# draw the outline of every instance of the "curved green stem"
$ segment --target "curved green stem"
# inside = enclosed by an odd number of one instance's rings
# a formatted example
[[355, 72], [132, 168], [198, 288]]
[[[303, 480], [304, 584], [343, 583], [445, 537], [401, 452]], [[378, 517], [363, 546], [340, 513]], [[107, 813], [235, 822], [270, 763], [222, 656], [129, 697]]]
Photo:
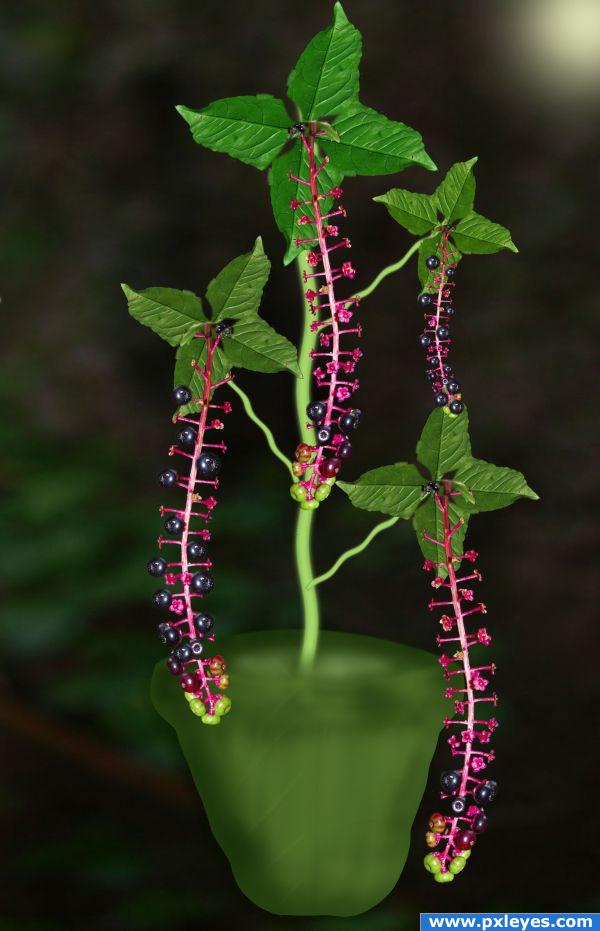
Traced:
[[386, 267], [378, 274], [370, 285], [355, 295], [362, 299], [368, 297], [385, 278], [402, 268], [410, 259], [415, 252], [417, 252], [422, 242], [430, 238], [430, 235], [419, 239], [410, 247], [402, 258], [396, 262]]
[[[314, 574], [312, 559], [312, 531], [316, 511], [299, 509], [295, 538], [295, 557], [303, 610], [303, 636], [299, 664], [302, 672], [308, 672], [313, 666], [317, 651], [320, 626], [320, 611], [318, 598], [313, 586]], [[295, 403], [299, 432], [303, 442], [312, 445], [312, 439], [306, 424], [306, 408], [311, 398], [311, 384], [310, 380], [311, 362], [310, 352], [316, 347], [317, 335], [310, 330], [311, 318], [307, 301], [304, 295], [305, 286], [302, 277], [302, 271], [310, 269], [302, 252], [298, 257], [297, 262], [303, 305], [303, 327], [299, 355], [299, 366], [303, 377], [296, 380], [295, 391]]]
[[293, 476], [291, 462], [278, 447], [271, 430], [258, 416], [254, 410], [248, 395], [233, 381], [229, 381], [229, 386], [241, 399], [244, 410], [250, 420], [254, 422], [265, 435], [269, 448], [275, 457], [279, 459], [286, 467], [287, 471]]
[[328, 571], [313, 579], [308, 588], [312, 589], [331, 578], [347, 560], [361, 553], [372, 541], [377, 535], [397, 523], [400, 517], [390, 517], [373, 528], [361, 543], [349, 549], [342, 554]]

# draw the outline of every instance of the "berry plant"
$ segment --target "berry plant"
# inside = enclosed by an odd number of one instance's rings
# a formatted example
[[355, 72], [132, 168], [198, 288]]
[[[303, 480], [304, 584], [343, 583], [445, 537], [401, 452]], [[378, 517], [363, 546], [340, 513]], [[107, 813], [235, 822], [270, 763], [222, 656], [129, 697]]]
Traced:
[[[285, 240], [284, 265], [295, 263], [301, 284], [302, 328], [298, 350], [257, 314], [270, 267], [259, 237], [250, 252], [231, 261], [207, 287], [208, 314], [196, 294], [162, 287], [138, 291], [123, 285], [131, 314], [176, 348], [175, 391], [177, 438], [170, 451], [176, 465], [159, 474], [160, 485], [186, 498], [161, 509], [167, 536], [157, 540], [161, 554], [149, 560], [148, 573], [165, 579], [153, 602], [169, 614], [159, 625], [160, 640], [171, 648], [167, 667], [179, 680], [193, 713], [205, 724], [217, 725], [230, 708], [225, 659], [210, 652], [215, 638], [212, 615], [198, 609], [198, 600], [210, 595], [214, 582], [208, 545], [225, 444], [214, 439], [232, 405], [219, 396], [232, 390], [292, 479], [291, 496], [299, 506], [295, 538], [295, 559], [303, 610], [303, 633], [298, 667], [307, 676], [313, 670], [321, 630], [317, 587], [331, 578], [345, 561], [363, 551], [380, 532], [410, 518], [436, 593], [427, 606], [440, 617], [440, 662], [454, 710], [444, 720], [455, 765], [440, 777], [445, 813], [434, 812], [428, 824], [426, 866], [437, 882], [448, 883], [463, 869], [477, 837], [487, 826], [486, 806], [496, 795], [496, 783], [486, 776], [495, 754], [488, 746], [498, 722], [488, 713], [498, 701], [491, 685], [496, 666], [478, 657], [492, 639], [481, 619], [487, 609], [474, 592], [481, 579], [475, 550], [463, 548], [470, 516], [536, 496], [520, 473], [472, 457], [464, 395], [450, 361], [451, 331], [456, 313], [456, 272], [463, 255], [517, 251], [507, 230], [474, 212], [476, 158], [453, 165], [432, 195], [395, 188], [376, 198], [405, 230], [418, 237], [398, 261], [382, 270], [367, 288], [352, 291], [356, 270], [348, 255], [352, 243], [341, 227], [346, 218], [342, 184], [347, 176], [395, 174], [410, 166], [436, 170], [417, 131], [364, 105], [359, 98], [360, 34], [336, 2], [332, 25], [311, 40], [288, 78], [289, 105], [267, 93], [221, 99], [199, 109], [177, 108], [198, 144], [267, 172], [274, 219]], [[362, 414], [355, 402], [361, 333], [360, 307], [383, 279], [405, 266], [416, 254], [420, 284], [417, 305], [425, 320], [418, 342], [425, 353], [425, 373], [433, 393], [433, 406], [418, 443], [416, 464], [401, 462], [373, 469], [351, 482], [337, 479], [350, 457]], [[341, 555], [329, 570], [315, 577], [311, 548], [316, 510], [338, 486], [356, 507], [387, 515], [360, 544]], [[234, 377], [234, 368], [267, 373], [286, 370], [295, 376], [295, 405], [300, 439], [290, 462]]]

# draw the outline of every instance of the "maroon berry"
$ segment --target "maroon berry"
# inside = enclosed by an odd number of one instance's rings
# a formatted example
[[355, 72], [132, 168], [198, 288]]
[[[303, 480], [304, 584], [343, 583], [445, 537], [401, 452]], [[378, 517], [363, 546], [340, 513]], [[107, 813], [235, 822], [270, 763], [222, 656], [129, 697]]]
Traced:
[[186, 692], [194, 692], [198, 690], [200, 686], [200, 681], [198, 677], [195, 673], [186, 673], [181, 675], [179, 681], [182, 689]]
[[341, 463], [339, 459], [335, 458], [323, 460], [320, 465], [320, 474], [325, 478], [331, 478], [336, 476], [340, 472]]
[[454, 846], [460, 850], [470, 850], [474, 845], [476, 840], [476, 836], [474, 832], [469, 830], [459, 831], [454, 838]]

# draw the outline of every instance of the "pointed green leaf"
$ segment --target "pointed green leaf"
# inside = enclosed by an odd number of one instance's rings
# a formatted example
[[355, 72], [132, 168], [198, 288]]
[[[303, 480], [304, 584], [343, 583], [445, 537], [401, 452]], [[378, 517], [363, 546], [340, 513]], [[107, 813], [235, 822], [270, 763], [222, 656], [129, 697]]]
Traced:
[[[438, 271], [428, 269], [426, 263], [427, 258], [432, 255], [436, 255], [441, 261], [442, 257], [441, 247], [442, 235], [437, 233], [435, 236], [423, 242], [419, 248], [418, 267], [418, 273], [420, 282], [422, 286], [422, 290], [431, 290], [438, 286], [436, 284], [436, 278], [440, 276]], [[447, 253], [452, 262], [457, 265], [461, 258], [461, 254], [449, 240], [447, 249]]]
[[[274, 161], [269, 171], [269, 179], [272, 208], [277, 225], [283, 234], [288, 245], [284, 260], [287, 266], [303, 249], [307, 249], [311, 246], [295, 247], [294, 240], [299, 236], [303, 239], [302, 228], [298, 226], [297, 220], [301, 212], [312, 218], [314, 214], [311, 204], [307, 204], [295, 212], [290, 209], [292, 198], [301, 201], [308, 199], [306, 186], [289, 179], [290, 170], [296, 177], [308, 177], [306, 150], [300, 142]], [[320, 172], [317, 180], [319, 191], [324, 192], [340, 185], [344, 175], [328, 163]], [[320, 201], [320, 209], [323, 214], [329, 213], [334, 199], [326, 198]], [[314, 228], [307, 224], [304, 228], [308, 238]]]
[[420, 236], [430, 231], [437, 224], [437, 210], [435, 198], [430, 195], [415, 193], [401, 189], [393, 189], [384, 194], [373, 198], [375, 202], [379, 202], [385, 204], [392, 218], [411, 233]]
[[176, 108], [189, 125], [196, 142], [214, 151], [223, 152], [261, 170], [267, 168], [288, 139], [288, 131], [291, 120], [282, 101], [268, 94], [259, 94], [255, 96], [243, 96], [221, 99], [200, 110], [193, 110], [181, 105]]
[[455, 469], [459, 463], [465, 456], [470, 454], [470, 441], [468, 431], [468, 416], [466, 407], [460, 415], [453, 415], [445, 407], [434, 410], [428, 417], [417, 445], [417, 459], [430, 473], [432, 480], [439, 481], [451, 470]]
[[378, 175], [398, 172], [410, 165], [418, 165], [435, 171], [436, 167], [425, 151], [422, 138], [418, 132], [402, 123], [393, 121], [374, 110], [357, 102], [344, 108], [334, 123], [340, 137], [339, 143], [323, 139], [321, 145], [335, 167], [348, 175]]
[[[435, 540], [442, 541], [444, 532], [442, 513], [437, 505], [433, 496], [429, 495], [425, 501], [417, 508], [413, 516], [413, 525], [423, 556], [433, 562], [437, 562], [444, 559], [444, 550], [435, 543], [423, 538], [423, 531]], [[463, 508], [459, 508], [455, 502], [461, 499], [454, 499], [449, 503], [448, 514], [451, 528], [455, 526], [461, 518], [465, 521], [454, 533], [451, 538], [452, 555], [462, 555], [468, 523], [468, 515]], [[438, 566], [437, 571], [439, 576], [445, 578], [447, 574], [443, 566]]]
[[441, 211], [447, 224], [464, 217], [472, 211], [475, 193], [476, 183], [472, 168], [477, 161], [477, 156], [467, 161], [454, 164], [449, 170], [445, 177], [436, 190], [434, 195], [437, 199]]
[[236, 258], [223, 268], [208, 286], [206, 295], [216, 321], [228, 318], [235, 319], [247, 312], [256, 312], [260, 305], [263, 290], [269, 276], [270, 262], [264, 251], [261, 237], [258, 237], [251, 251]]
[[[185, 385], [191, 389], [194, 397], [202, 397], [204, 389], [204, 380], [192, 365], [194, 360], [200, 365], [204, 365], [206, 361], [206, 344], [204, 340], [194, 339], [190, 342], [177, 348], [174, 376], [174, 386]], [[231, 366], [219, 345], [214, 353], [211, 374], [211, 380], [216, 383], [226, 377], [230, 370]], [[200, 411], [200, 405], [192, 402], [178, 409], [179, 414], [196, 413]]]
[[299, 108], [303, 119], [312, 120], [337, 114], [341, 106], [358, 95], [359, 83], [359, 64], [361, 56], [361, 34], [348, 20], [340, 3], [334, 5], [334, 17], [331, 26], [318, 34], [312, 39], [298, 60], [288, 79], [287, 93]]
[[301, 377], [296, 350], [292, 343], [273, 329], [268, 323], [254, 313], [246, 313], [237, 318], [232, 334], [223, 338], [223, 349], [229, 361], [235, 366], [260, 372], [271, 373], [283, 369], [287, 369], [297, 376]]
[[127, 299], [129, 312], [135, 319], [152, 330], [173, 346], [178, 345], [190, 331], [194, 331], [199, 323], [205, 321], [200, 298], [192, 292], [160, 287], [150, 288], [140, 291], [136, 291], [125, 284], [121, 284], [122, 289]]
[[422, 488], [424, 483], [423, 477], [416, 467], [408, 463], [403, 462], [367, 471], [354, 482], [338, 482], [338, 486], [347, 494], [355, 507], [370, 511], [377, 511], [404, 518], [410, 517], [423, 496]]
[[468, 457], [461, 462], [455, 477], [455, 481], [464, 483], [471, 493], [474, 499], [473, 505], [465, 501], [465, 506], [473, 513], [489, 511], [505, 507], [509, 505], [519, 498], [527, 498], [538, 501], [538, 496], [527, 484], [525, 478], [521, 472], [505, 467], [499, 467], [485, 461]]
[[489, 254], [497, 252], [504, 248], [516, 253], [518, 250], [512, 241], [509, 230], [500, 225], [492, 222], [479, 214], [473, 212], [459, 221], [452, 235], [452, 239], [461, 252], [467, 254]]

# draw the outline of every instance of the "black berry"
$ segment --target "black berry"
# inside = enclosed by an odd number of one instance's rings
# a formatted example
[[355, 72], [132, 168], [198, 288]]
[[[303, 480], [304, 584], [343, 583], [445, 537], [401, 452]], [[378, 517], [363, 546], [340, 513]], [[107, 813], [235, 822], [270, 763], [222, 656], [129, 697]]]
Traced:
[[467, 808], [467, 801], [464, 797], [458, 796], [453, 799], [450, 806], [453, 814], [457, 816], [463, 815]]
[[446, 375], [450, 375], [453, 373], [453, 369], [451, 365], [447, 364], [446, 363], [443, 367], [444, 374]]
[[202, 655], [203, 651], [203, 646], [201, 642], [197, 640], [193, 640], [189, 644], [193, 657], [197, 659]]
[[341, 416], [338, 423], [341, 431], [346, 434], [356, 429], [358, 425], [358, 422], [353, 413], [354, 412], [349, 412]]
[[320, 423], [324, 418], [326, 414], [326, 404], [320, 401], [314, 401], [308, 405], [306, 410], [307, 416], [313, 423]]
[[421, 347], [426, 348], [431, 344], [431, 340], [430, 336], [424, 333], [419, 336], [418, 341]]
[[155, 557], [147, 562], [147, 570], [150, 575], [156, 577], [164, 576], [167, 566], [166, 561], [160, 557]]
[[433, 297], [427, 293], [421, 293], [418, 298], [418, 302], [421, 307], [425, 309], [431, 305], [432, 301], [431, 298]]
[[197, 633], [202, 634], [210, 632], [214, 625], [214, 618], [210, 614], [200, 612], [194, 618], [194, 625]]
[[338, 448], [337, 453], [338, 459], [345, 460], [349, 459], [352, 453], [352, 444], [349, 442], [344, 442]]
[[177, 483], [178, 479], [178, 475], [176, 471], [172, 469], [167, 469], [159, 474], [158, 479], [160, 485], [165, 488], [173, 487]]
[[495, 782], [488, 781], [488, 782], [478, 785], [476, 789], [474, 790], [473, 795], [476, 802], [481, 805], [485, 805], [493, 800], [495, 796], [497, 787]]
[[434, 270], [438, 268], [440, 264], [440, 261], [438, 257], [434, 255], [429, 255], [426, 260], [426, 267], [430, 270]]
[[426, 377], [429, 382], [433, 382], [437, 379], [437, 375], [435, 371], [427, 371], [426, 373]]
[[173, 536], [179, 535], [183, 530], [185, 525], [183, 520], [181, 518], [172, 516], [165, 520], [164, 525], [165, 531], [169, 534]]
[[453, 316], [455, 312], [455, 307], [451, 304], [446, 304], [448, 305], [444, 305], [443, 313], [448, 316]]
[[436, 394], [434, 398], [434, 402], [436, 406], [441, 407], [445, 406], [448, 402], [448, 398], [445, 393], [439, 392], [441, 393]]
[[457, 381], [453, 380], [449, 380], [447, 383], [447, 388], [450, 393], [455, 394], [460, 391], [460, 385]]
[[217, 324], [215, 328], [216, 333], [221, 336], [228, 336], [232, 335], [235, 322], [235, 320], [231, 319], [225, 319]]
[[199, 594], [207, 594], [214, 588], [214, 577], [208, 572], [203, 570], [196, 573], [193, 576], [190, 584], [193, 591]]
[[172, 599], [172, 595], [168, 590], [164, 589], [160, 589], [154, 593], [153, 598], [153, 602], [156, 607], [161, 608], [167, 608], [171, 605]]
[[173, 396], [175, 403], [179, 406], [189, 403], [192, 397], [192, 393], [187, 386], [177, 386], [173, 391]]
[[175, 649], [173, 654], [178, 661], [183, 665], [189, 661], [193, 658], [192, 650], [189, 643], [183, 643]]
[[446, 268], [445, 275], [448, 280], [452, 280], [455, 276], [455, 267], [450, 266]]
[[434, 368], [438, 366], [439, 362], [438, 356], [434, 354], [434, 355], [429, 356], [426, 361], [427, 366], [430, 368]]
[[446, 771], [441, 774], [440, 781], [441, 788], [447, 793], [451, 793], [455, 791], [459, 788], [461, 781], [461, 775], [455, 771]]
[[172, 675], [180, 675], [183, 671], [183, 667], [177, 659], [172, 655], [167, 659], [167, 667], [169, 671]]
[[457, 399], [453, 399], [449, 405], [449, 409], [451, 413], [456, 415], [460, 414], [463, 410], [464, 406], [463, 402]]
[[221, 459], [215, 452], [203, 452], [199, 457], [197, 461], [197, 471], [200, 478], [209, 480], [215, 478], [219, 472], [221, 467]]
[[322, 446], [327, 445], [331, 441], [332, 435], [332, 431], [331, 427], [325, 426], [321, 426], [316, 432], [316, 441], [318, 445]]
[[486, 830], [488, 826], [488, 818], [485, 813], [481, 812], [476, 818], [473, 824], [473, 830], [478, 833], [480, 833]]
[[159, 638], [161, 642], [170, 646], [174, 646], [179, 643], [181, 636], [179, 630], [175, 627], [165, 622], [163, 622], [158, 626], [157, 631]]
[[200, 541], [195, 540], [187, 543], [187, 555], [189, 559], [195, 562], [202, 560], [206, 554], [206, 547], [204, 543]]
[[178, 443], [185, 448], [191, 448], [195, 445], [197, 433], [191, 426], [186, 426], [178, 433], [176, 438]]
[[440, 325], [437, 329], [437, 333], [438, 339], [443, 340], [447, 339], [449, 335], [449, 330], [447, 326]]

